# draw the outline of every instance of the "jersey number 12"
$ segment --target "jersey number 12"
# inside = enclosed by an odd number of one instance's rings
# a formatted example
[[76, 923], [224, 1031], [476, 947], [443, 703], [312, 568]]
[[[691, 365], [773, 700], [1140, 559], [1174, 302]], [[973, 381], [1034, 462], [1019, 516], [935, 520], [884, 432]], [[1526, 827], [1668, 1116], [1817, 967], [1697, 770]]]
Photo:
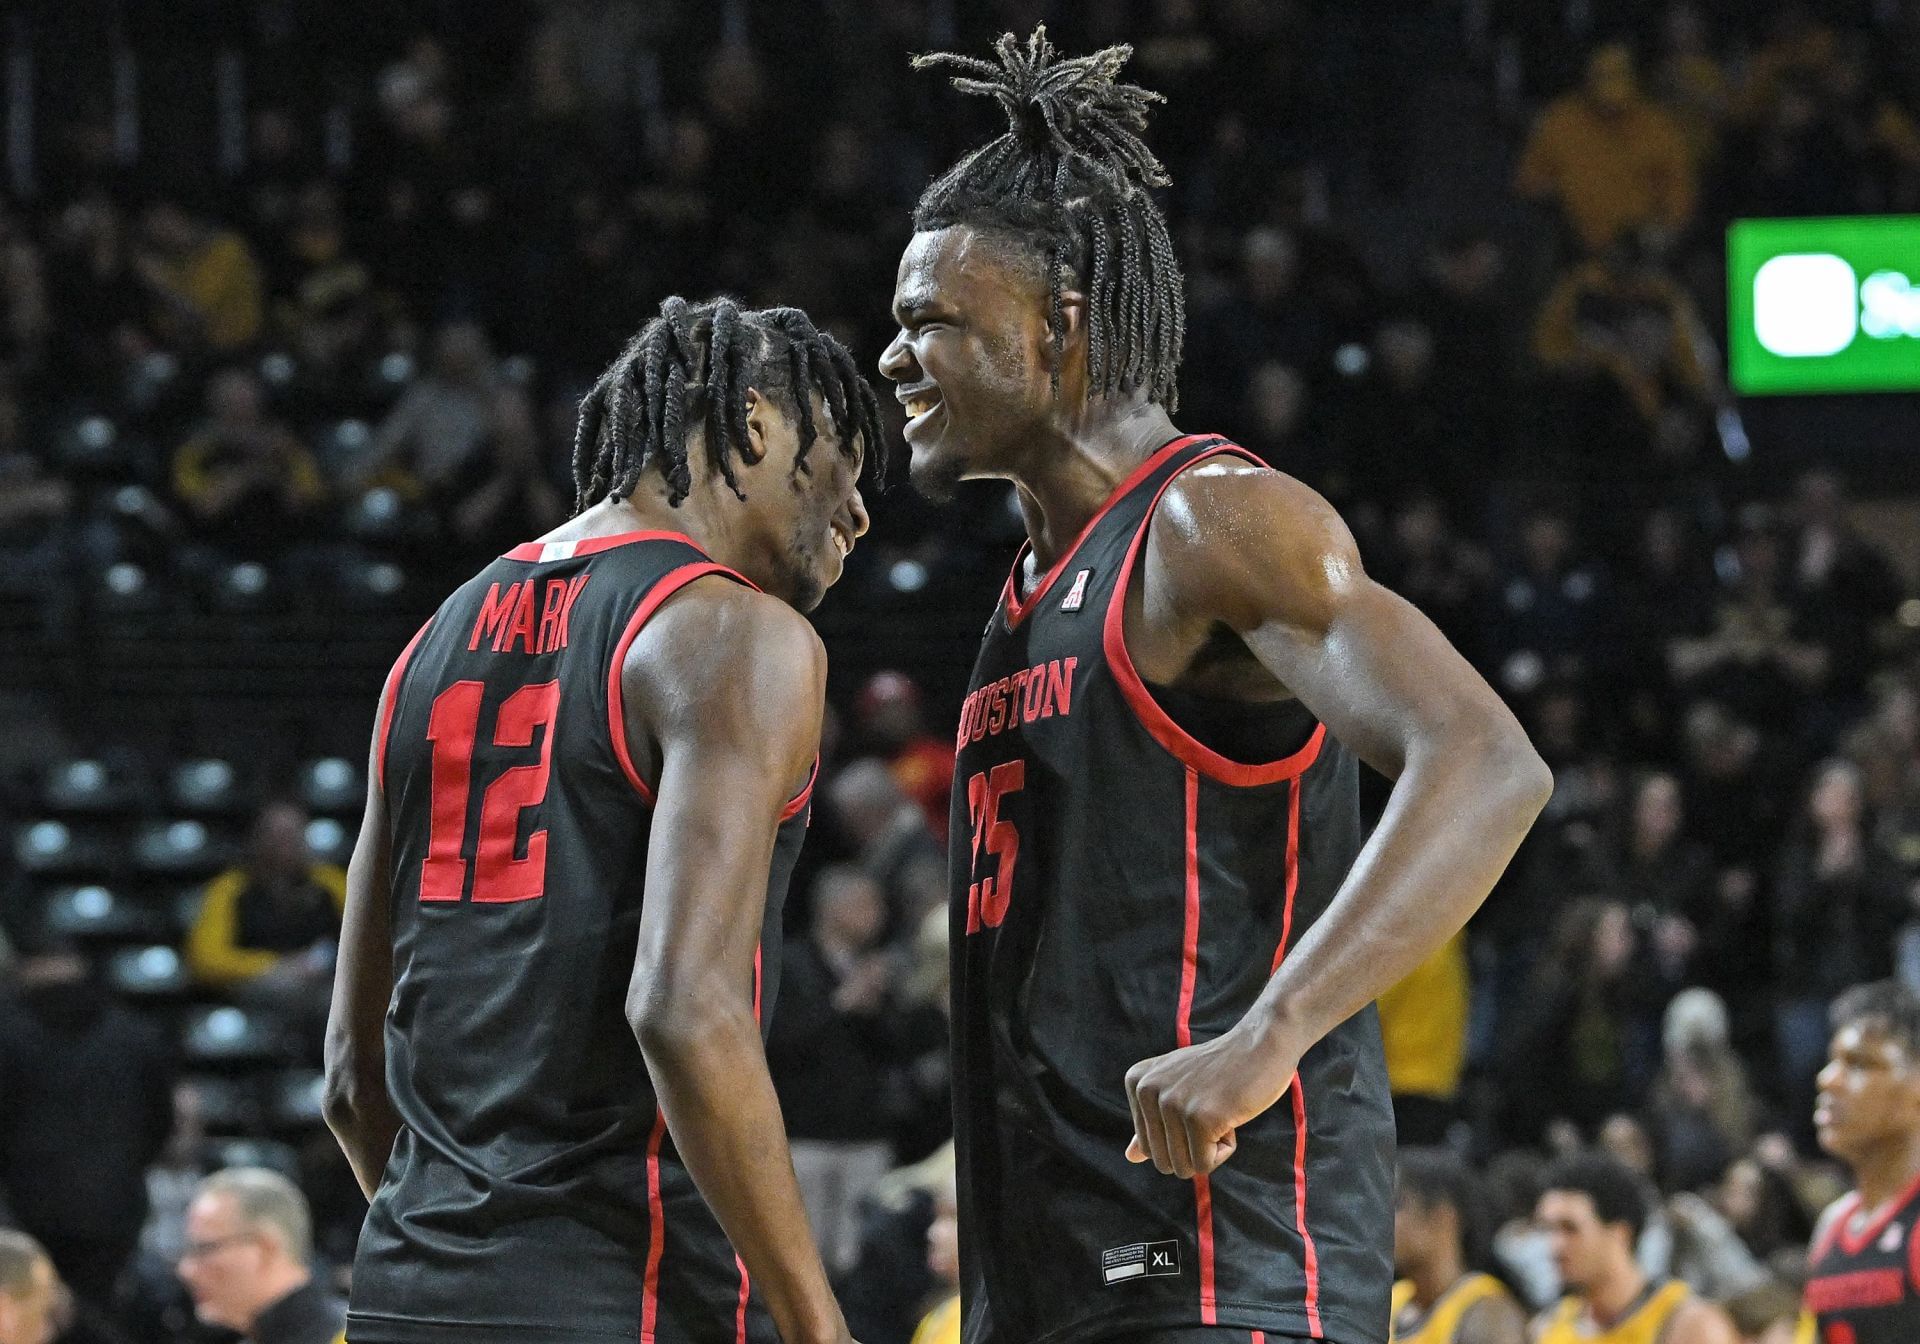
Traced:
[[[548, 836], [544, 828], [528, 835], [525, 858], [515, 856], [521, 813], [542, 803], [547, 793], [560, 688], [556, 680], [514, 690], [499, 707], [492, 737], [495, 748], [531, 747], [536, 729], [543, 729], [538, 763], [508, 767], [488, 785], [482, 798], [479, 833], [473, 854], [472, 902], [501, 903], [537, 899], [544, 894]], [[467, 879], [467, 827], [476, 742], [485, 687], [479, 680], [462, 680], [446, 688], [432, 703], [428, 732], [432, 753], [429, 843], [419, 882], [422, 902], [458, 902]]]

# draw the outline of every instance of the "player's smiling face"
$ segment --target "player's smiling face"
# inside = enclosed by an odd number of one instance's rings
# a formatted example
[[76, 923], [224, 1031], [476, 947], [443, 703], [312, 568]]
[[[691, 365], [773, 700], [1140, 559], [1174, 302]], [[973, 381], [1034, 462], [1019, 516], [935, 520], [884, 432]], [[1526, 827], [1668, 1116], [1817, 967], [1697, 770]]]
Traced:
[[1055, 408], [1051, 384], [1046, 284], [1042, 270], [1011, 240], [958, 225], [914, 234], [900, 262], [892, 309], [900, 330], [880, 358], [880, 371], [892, 381], [908, 416], [905, 437], [911, 451], [910, 474], [915, 487], [933, 500], [949, 499], [960, 479], [1010, 474]]
[[748, 425], [753, 447], [761, 456], [745, 465], [741, 483], [749, 507], [758, 515], [767, 557], [760, 571], [746, 574], [758, 585], [804, 612], [813, 609], [842, 574], [847, 556], [867, 529], [868, 517], [859, 488], [866, 446], [857, 441], [851, 454], [842, 445], [823, 400], [815, 394], [812, 417], [817, 436], [802, 458], [798, 427], [785, 392], [765, 397], [750, 388]]
[[1818, 1093], [1814, 1119], [1821, 1147], [1846, 1161], [1870, 1153], [1889, 1141], [1899, 1142], [1920, 1128], [1920, 1061], [1913, 1061], [1897, 1039], [1874, 1022], [1853, 1022], [1836, 1031], [1830, 1046], [1829, 1060], [1818, 1076]]

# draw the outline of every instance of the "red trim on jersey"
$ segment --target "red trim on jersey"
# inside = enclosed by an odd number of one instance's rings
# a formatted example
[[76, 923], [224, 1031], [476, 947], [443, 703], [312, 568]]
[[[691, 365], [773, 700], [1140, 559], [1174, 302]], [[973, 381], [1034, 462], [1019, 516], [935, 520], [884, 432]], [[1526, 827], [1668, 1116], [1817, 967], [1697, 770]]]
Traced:
[[[609, 729], [615, 756], [626, 778], [650, 807], [655, 803], [654, 791], [641, 777], [633, 763], [626, 738], [622, 684], [622, 670], [628, 649], [646, 622], [669, 597], [696, 579], [712, 574], [723, 574], [758, 591], [757, 587], [735, 571], [714, 562], [695, 562], [669, 572], [650, 589], [630, 619], [614, 650], [609, 671], [607, 695]], [[630, 536], [657, 538], [671, 534], [638, 533]]]
[[1836, 1241], [1840, 1249], [1849, 1256], [1860, 1255], [1885, 1231], [1886, 1227], [1920, 1195], [1920, 1176], [1917, 1176], [1904, 1191], [1874, 1214], [1858, 1236], [1849, 1233], [1847, 1223], [1858, 1207], [1859, 1196], [1857, 1190], [1853, 1196], [1857, 1204], [1836, 1220]]
[[[1196, 982], [1201, 909], [1197, 826], [1198, 776], [1190, 767], [1185, 774], [1185, 913], [1180, 987], [1176, 1020], [1176, 1042], [1182, 1049], [1192, 1044], [1190, 1017]], [[1205, 1173], [1194, 1176], [1199, 1265], [1201, 1319], [1204, 1325], [1216, 1324], [1214, 1237], [1209, 1177]]]
[[384, 793], [386, 785], [385, 770], [389, 735], [401, 682], [412, 654], [432, 623], [430, 617], [408, 642], [390, 670], [384, 689], [384, 701], [376, 740], [375, 767], [377, 782]]
[[739, 1290], [736, 1314], [736, 1344], [747, 1344], [748, 1332], [747, 1328], [748, 1308], [750, 1289], [748, 1273], [743, 1261], [736, 1253], [735, 1259], [739, 1277]]
[[819, 775], [820, 759], [816, 754], [809, 777], [801, 791], [788, 802], [779, 816], [779, 821], [783, 823], [793, 818], [806, 806], [811, 796]]
[[640, 1336], [640, 1344], [654, 1344], [661, 1256], [663, 1252], [665, 1212], [660, 1185], [660, 1147], [667, 1128], [664, 1110], [656, 1104], [656, 1118], [648, 1139], [646, 1158], [649, 1241], [644, 1273]]
[[1032, 591], [1023, 600], [1019, 595], [1020, 586], [1018, 579], [1032, 543], [1023, 541], [1003, 590], [1003, 598], [1007, 630], [1015, 629], [1043, 598], [1090, 533], [1112, 508], [1175, 452], [1200, 440], [1217, 436], [1193, 434], [1180, 437], [1165, 445], [1143, 462], [1119, 484], [1045, 573]]
[[1809, 1252], [1809, 1263], [1816, 1264], [1833, 1249], [1838, 1231], [1857, 1209], [1860, 1201], [1858, 1191], [1851, 1191], [1840, 1199], [1822, 1223], [1820, 1232]]
[[1301, 781], [1297, 778], [1290, 782], [1285, 867], [1283, 916], [1281, 936], [1274, 954], [1270, 973], [1278, 970], [1290, 944], [1291, 928], [1295, 898], [1298, 885], [1298, 866], [1301, 795]]
[[1297, 1228], [1302, 1239], [1305, 1282], [1305, 1306], [1310, 1332], [1314, 1339], [1324, 1339], [1324, 1334], [1319, 1309], [1320, 1289], [1316, 1247], [1308, 1226], [1307, 1203], [1306, 1149], [1308, 1132], [1303, 1086], [1296, 1072], [1291, 1089], [1293, 1114], [1296, 1134], [1294, 1166]]
[[1263, 1331], [1257, 1330], [1251, 1331], [1251, 1339], [1250, 1344], [1266, 1344], [1266, 1337]]
[[[1306, 744], [1289, 756], [1273, 762], [1253, 765], [1235, 762], [1205, 746], [1179, 726], [1156, 701], [1140, 677], [1127, 650], [1124, 627], [1126, 597], [1132, 571], [1162, 496], [1178, 477], [1178, 473], [1164, 482], [1151, 501], [1147, 514], [1128, 549], [1113, 590], [1103, 628], [1103, 645], [1107, 660], [1128, 704], [1156, 741], [1182, 763], [1216, 781], [1238, 787], [1265, 785], [1296, 777], [1313, 764], [1325, 739], [1325, 724], [1317, 724]], [[1259, 462], [1236, 445], [1226, 444], [1196, 457], [1188, 468], [1224, 454]]]
[[704, 553], [704, 548], [683, 533], [667, 530], [641, 530], [619, 534], [589, 537], [557, 542], [534, 541], [520, 544], [505, 552], [502, 558], [527, 562], [541, 562], [547, 546], [551, 545], [572, 547], [566, 554], [554, 556], [555, 560], [575, 558], [592, 555], [617, 547], [641, 541], [664, 540], [680, 541]]

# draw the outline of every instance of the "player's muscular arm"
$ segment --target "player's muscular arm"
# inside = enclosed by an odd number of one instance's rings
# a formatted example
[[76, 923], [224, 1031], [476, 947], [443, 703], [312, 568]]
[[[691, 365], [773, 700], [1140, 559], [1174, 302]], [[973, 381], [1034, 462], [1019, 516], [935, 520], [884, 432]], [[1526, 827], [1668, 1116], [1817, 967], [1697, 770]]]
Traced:
[[1483, 1299], [1468, 1309], [1460, 1323], [1455, 1344], [1525, 1344], [1528, 1337], [1526, 1318], [1516, 1303], [1502, 1295]]
[[[364, 1196], [373, 1198], [401, 1124], [387, 1091], [385, 1077], [384, 1021], [392, 990], [387, 806], [378, 772], [378, 742], [369, 760], [367, 806], [347, 873], [347, 891], [325, 1046], [325, 1119], [348, 1159]], [[388, 688], [374, 722], [384, 724]]]
[[622, 669], [629, 737], [659, 764], [637, 957], [628, 994], [628, 1012], [679, 1153], [760, 1290], [787, 1344], [844, 1339], [847, 1331], [807, 1223], [753, 1007], [753, 971], [779, 814], [805, 776], [818, 747], [825, 685], [825, 653], [810, 626], [789, 607], [720, 578], [704, 578], [683, 589], [643, 629]]
[[1281, 1098], [1307, 1048], [1403, 977], [1464, 924], [1501, 874], [1551, 791], [1551, 776], [1507, 707], [1422, 614], [1364, 574], [1351, 535], [1326, 501], [1288, 476], [1250, 468], [1200, 469], [1182, 476], [1162, 500], [1142, 560], [1143, 621], [1128, 635], [1159, 647], [1197, 648], [1212, 629], [1231, 629], [1265, 668], [1358, 756], [1396, 782], [1388, 806], [1333, 902], [1287, 956], [1246, 1018], [1221, 1038], [1137, 1064], [1127, 1077], [1137, 1130], [1132, 1155], [1180, 1177], [1210, 1170], [1233, 1152], [1233, 1131]]

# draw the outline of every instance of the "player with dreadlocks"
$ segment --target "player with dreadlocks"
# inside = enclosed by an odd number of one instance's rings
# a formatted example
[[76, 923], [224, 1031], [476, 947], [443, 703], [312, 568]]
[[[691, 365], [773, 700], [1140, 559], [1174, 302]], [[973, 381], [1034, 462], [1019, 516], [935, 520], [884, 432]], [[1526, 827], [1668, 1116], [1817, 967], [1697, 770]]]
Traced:
[[[952, 825], [953, 1040], [965, 1335], [967, 1342], [1314, 1338], [1376, 1344], [1388, 1333], [1393, 1216], [1392, 1116], [1373, 1000], [1461, 927], [1508, 862], [1551, 788], [1548, 772], [1503, 703], [1422, 615], [1364, 575], [1350, 532], [1322, 498], [1219, 436], [1184, 434], [1171, 422], [1183, 332], [1182, 276], [1152, 192], [1167, 176], [1140, 136], [1155, 94], [1118, 80], [1127, 48], [1063, 59], [1040, 32], [1001, 38], [992, 61], [936, 54], [915, 63], [957, 68], [956, 87], [995, 100], [1008, 127], [931, 184], [919, 202], [893, 296], [899, 331], [880, 361], [906, 408], [914, 481], [938, 497], [967, 477], [1011, 479], [1030, 534], [990, 621], [960, 716]], [[1382, 822], [1363, 845], [1356, 802], [1360, 759], [1397, 781]]]
[[381, 697], [364, 822], [353, 859], [327, 1050], [328, 1117], [371, 1203], [355, 1263], [349, 1332], [356, 1344], [491, 1340], [571, 1344], [637, 1337], [647, 1344], [845, 1341], [848, 1334], [806, 1221], [761, 1043], [777, 987], [782, 902], [807, 823], [823, 709], [825, 653], [806, 619], [868, 523], [857, 481], [880, 442], [876, 399], [844, 348], [795, 311], [672, 298], [607, 370], [582, 403], [575, 460], [576, 516], [541, 539], [514, 547], [454, 593], [400, 656]]

